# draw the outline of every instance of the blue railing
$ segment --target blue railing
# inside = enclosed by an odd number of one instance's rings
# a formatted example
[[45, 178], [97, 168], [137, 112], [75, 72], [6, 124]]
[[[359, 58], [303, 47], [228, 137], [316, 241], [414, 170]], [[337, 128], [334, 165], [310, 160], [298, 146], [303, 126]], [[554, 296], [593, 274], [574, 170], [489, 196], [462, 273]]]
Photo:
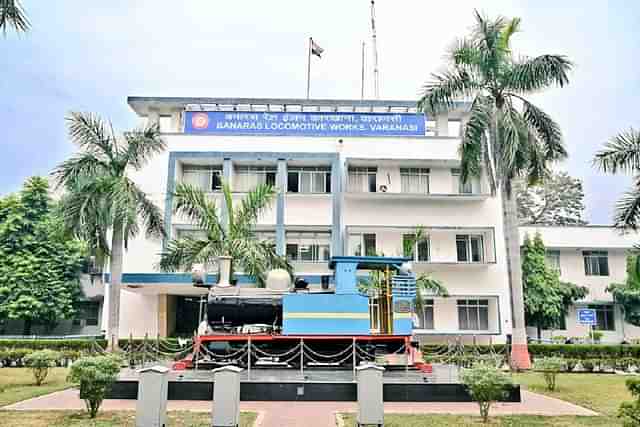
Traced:
[[412, 274], [406, 275], [396, 275], [392, 277], [392, 295], [395, 297], [401, 297], [414, 298], [416, 295], [416, 276]]

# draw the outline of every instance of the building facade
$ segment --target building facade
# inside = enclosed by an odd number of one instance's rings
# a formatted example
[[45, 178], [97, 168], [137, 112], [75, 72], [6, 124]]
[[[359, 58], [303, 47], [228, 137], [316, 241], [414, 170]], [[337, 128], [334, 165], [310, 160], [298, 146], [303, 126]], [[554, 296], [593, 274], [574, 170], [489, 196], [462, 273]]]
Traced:
[[[577, 309], [588, 308], [596, 310], [596, 323], [592, 329], [602, 333], [602, 342], [613, 343], [634, 340], [640, 338], [640, 329], [625, 322], [620, 305], [614, 304], [612, 295], [605, 290], [611, 283], [624, 283], [626, 276], [626, 261], [628, 253], [639, 240], [636, 233], [622, 233], [610, 226], [571, 226], [563, 227], [541, 226], [520, 227], [521, 240], [528, 234], [532, 238], [539, 232], [547, 250], [547, 263], [560, 273], [560, 280], [587, 287], [589, 292], [585, 298], [570, 308], [564, 320], [557, 330], [544, 330], [541, 337], [547, 340], [555, 336], [588, 341], [590, 336], [590, 326], [579, 323]], [[536, 327], [528, 327], [529, 337], [537, 337]]]
[[[320, 286], [321, 277], [331, 274], [327, 264], [331, 256], [358, 255], [412, 256], [414, 272], [429, 273], [442, 281], [451, 296], [427, 298], [424, 309], [415, 316], [414, 334], [425, 340], [440, 340], [460, 336], [502, 343], [511, 332], [511, 310], [499, 196], [490, 195], [485, 175], [466, 183], [460, 182], [460, 130], [469, 106], [462, 103], [450, 113], [428, 118], [416, 112], [414, 101], [388, 101], [186, 98], [128, 98], [129, 105], [142, 120], [158, 123], [169, 148], [132, 177], [159, 207], [163, 208], [170, 237], [199, 232], [192, 224], [172, 212], [172, 190], [177, 182], [187, 182], [204, 189], [220, 206], [220, 184], [223, 179], [231, 185], [234, 202], [259, 182], [273, 184], [280, 190], [274, 204], [259, 220], [256, 232], [257, 238], [274, 240], [279, 254], [288, 256], [297, 274], [314, 286]], [[196, 328], [201, 297], [207, 290], [193, 287], [190, 273], [165, 273], [156, 268], [164, 242], [140, 236], [130, 243], [124, 259], [120, 336], [189, 335]], [[410, 244], [418, 226], [428, 234], [427, 240]], [[250, 279], [238, 274], [239, 286], [251, 286]]]

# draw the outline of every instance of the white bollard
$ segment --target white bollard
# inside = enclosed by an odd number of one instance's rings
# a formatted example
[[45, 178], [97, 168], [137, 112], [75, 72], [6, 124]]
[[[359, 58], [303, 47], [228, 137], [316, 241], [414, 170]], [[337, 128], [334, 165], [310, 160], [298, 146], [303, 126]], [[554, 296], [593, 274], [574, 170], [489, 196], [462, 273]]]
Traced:
[[169, 369], [163, 366], [154, 366], [139, 370], [138, 392], [136, 410], [136, 427], [165, 427], [167, 424], [167, 413], [168, 375]]
[[383, 383], [383, 373], [385, 369], [379, 366], [372, 364], [366, 364], [357, 367], [357, 391], [358, 411], [357, 426], [371, 425], [384, 426], [384, 421]]
[[236, 427], [239, 425], [240, 413], [240, 374], [243, 369], [235, 366], [225, 366], [213, 370], [214, 376], [214, 381], [212, 427]]

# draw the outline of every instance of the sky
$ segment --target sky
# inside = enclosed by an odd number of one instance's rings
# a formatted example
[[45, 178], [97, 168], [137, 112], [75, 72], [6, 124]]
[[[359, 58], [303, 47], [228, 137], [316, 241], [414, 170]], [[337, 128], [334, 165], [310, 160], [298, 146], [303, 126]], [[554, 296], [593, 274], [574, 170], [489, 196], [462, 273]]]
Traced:
[[[140, 123], [126, 103], [126, 96], [305, 97], [307, 41], [310, 36], [325, 50], [322, 59], [313, 58], [311, 77], [311, 98], [360, 98], [361, 41], [370, 41], [369, 0], [278, 0], [232, 1], [190, 0], [112, 0], [108, 2], [21, 0], [33, 27], [27, 34], [0, 36], [0, 195], [18, 190], [27, 176], [44, 175], [76, 150], [66, 137], [65, 118], [70, 111], [92, 111], [112, 121], [114, 128], [124, 131]], [[442, 71], [444, 53], [456, 38], [466, 35], [473, 22], [474, 7], [490, 16], [522, 17], [522, 32], [513, 37], [513, 49], [518, 54], [532, 56], [549, 53], [566, 55], [576, 64], [568, 87], [533, 95], [532, 99], [561, 125], [570, 158], [557, 167], [584, 181], [587, 220], [596, 224], [610, 224], [615, 201], [630, 183], [630, 177], [604, 176], [593, 169], [590, 160], [608, 138], [632, 126], [640, 127], [640, 36], [640, 1], [473, 1], [376, 0], [380, 86], [381, 99], [417, 99], [420, 88], [433, 72]], [[366, 97], [373, 97], [371, 70], [367, 66]]]

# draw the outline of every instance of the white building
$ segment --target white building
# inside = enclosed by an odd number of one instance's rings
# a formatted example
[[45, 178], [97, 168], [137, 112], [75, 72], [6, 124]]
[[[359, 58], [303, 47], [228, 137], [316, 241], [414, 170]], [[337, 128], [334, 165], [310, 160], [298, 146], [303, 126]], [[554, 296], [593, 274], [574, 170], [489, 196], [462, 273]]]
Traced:
[[[137, 115], [153, 123], [158, 122], [169, 148], [132, 178], [164, 211], [172, 238], [195, 228], [173, 214], [171, 190], [177, 180], [199, 185], [220, 202], [219, 178], [229, 181], [237, 199], [258, 182], [272, 183], [282, 190], [271, 210], [259, 219], [258, 237], [274, 239], [279, 252], [290, 257], [298, 276], [303, 276], [314, 286], [319, 286], [321, 276], [330, 274], [327, 263], [330, 256], [364, 254], [403, 255], [403, 244], [420, 224], [428, 233], [430, 239], [413, 250], [416, 272], [430, 272], [445, 284], [451, 297], [429, 299], [415, 334], [439, 340], [450, 336], [477, 336], [479, 341], [504, 342], [511, 329], [511, 311], [499, 197], [490, 196], [485, 176], [463, 185], [459, 179], [459, 131], [469, 106], [462, 104], [452, 113], [426, 118], [415, 111], [415, 101], [378, 101], [268, 99], [173, 98], [130, 97], [128, 103]], [[120, 336], [190, 334], [197, 324], [199, 296], [207, 292], [192, 286], [189, 273], [163, 273], [156, 268], [164, 242], [139, 237], [130, 243], [124, 259]], [[239, 282], [242, 286], [247, 280], [240, 275]], [[106, 309], [102, 324], [106, 325]]]
[[[624, 233], [608, 226], [569, 226], [565, 227], [545, 226], [529, 226], [520, 228], [521, 240], [528, 234], [532, 238], [539, 232], [547, 250], [547, 262], [559, 271], [561, 280], [589, 288], [589, 293], [583, 300], [571, 307], [561, 328], [553, 331], [543, 331], [543, 338], [548, 339], [553, 336], [589, 338], [589, 326], [578, 323], [577, 308], [590, 308], [596, 310], [597, 325], [593, 329], [602, 333], [602, 341], [611, 343], [640, 338], [640, 329], [624, 322], [620, 306], [613, 303], [612, 295], [605, 290], [611, 283], [624, 283], [626, 276], [626, 259], [628, 251], [639, 241], [637, 233]], [[528, 336], [537, 337], [536, 327], [528, 327]]]

